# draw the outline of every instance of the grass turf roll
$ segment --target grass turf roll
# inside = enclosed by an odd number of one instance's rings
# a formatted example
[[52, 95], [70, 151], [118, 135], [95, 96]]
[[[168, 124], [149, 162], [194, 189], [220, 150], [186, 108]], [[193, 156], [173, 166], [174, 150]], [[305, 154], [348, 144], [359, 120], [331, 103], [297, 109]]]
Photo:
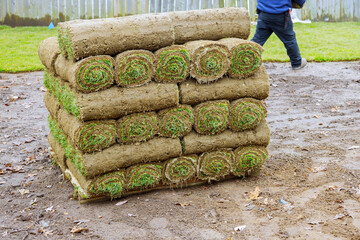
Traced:
[[154, 55], [152, 52], [144, 50], [129, 50], [117, 55], [115, 59], [115, 79], [118, 86], [125, 87], [134, 87], [143, 85], [150, 81], [154, 74], [154, 64], [153, 66], [154, 59]]
[[268, 156], [267, 148], [263, 146], [258, 146], [252, 145], [254, 146], [242, 146], [238, 148], [234, 151], [235, 157], [235, 166], [233, 170], [233, 174], [237, 176], [244, 176], [248, 175], [252, 172], [255, 171], [261, 167], [263, 163], [267, 160]]
[[192, 62], [191, 63], [190, 73], [191, 77], [195, 78], [199, 83], [206, 83], [217, 80], [223, 76], [228, 70], [230, 62], [228, 58], [229, 56], [229, 52], [228, 48], [224, 45], [215, 41], [201, 40], [197, 41], [193, 41], [185, 43], [185, 45], [191, 53]]
[[105, 55], [100, 55], [98, 56], [94, 56], [83, 59], [77, 62], [65, 59], [62, 55], [58, 57], [55, 63], [55, 68], [56, 74], [60, 76], [61, 79], [69, 82], [76, 90], [84, 93], [88, 93], [103, 90], [112, 86], [114, 82], [114, 65], [115, 61], [111, 56]]
[[264, 50], [261, 45], [254, 42], [236, 38], [228, 38], [219, 40], [219, 42], [227, 46], [230, 52], [230, 66], [228, 72], [229, 76], [233, 78], [246, 78], [254, 74], [258, 70], [262, 63], [262, 59], [261, 55]]
[[230, 108], [230, 113], [229, 126], [231, 130], [236, 131], [242, 131], [256, 128], [263, 120], [267, 113], [265, 105], [259, 100], [251, 98], [242, 98], [235, 101], [231, 103]]
[[258, 127], [252, 130], [243, 131], [239, 132], [234, 132], [230, 130], [226, 130], [222, 133], [213, 136], [197, 134], [194, 130], [183, 138], [183, 153], [187, 155], [188, 154], [197, 154], [205, 152], [212, 151], [216, 150], [220, 148], [236, 148], [240, 146], [249, 145], [260, 145], [267, 146], [270, 141], [270, 130], [265, 120], [258, 126]]
[[66, 41], [64, 40], [67, 38], [66, 31], [66, 23], [59, 23], [57, 29], [57, 35], [59, 47], [61, 53], [63, 57], [67, 58], [68, 56], [68, 55], [65, 44]]
[[49, 93], [45, 93], [44, 99], [45, 105], [50, 113], [53, 119], [56, 120], [57, 124], [66, 134], [73, 145], [83, 152], [88, 153], [100, 151], [109, 147], [116, 143], [117, 133], [116, 134], [115, 120], [90, 121], [84, 122], [80, 121], [74, 116], [68, 113], [61, 107], [56, 98]]
[[159, 123], [159, 132], [161, 136], [175, 138], [184, 136], [190, 132], [192, 128], [194, 121], [193, 110], [191, 106], [187, 105], [179, 105], [179, 106], [159, 111], [158, 115]]
[[177, 45], [174, 45], [160, 49], [155, 52], [155, 73], [154, 78], [156, 82], [163, 83], [170, 83], [168, 82], [175, 83], [182, 82], [189, 76], [191, 56], [188, 50], [185, 46]]
[[49, 69], [50, 72], [55, 73], [55, 62], [57, 58], [60, 54], [60, 51], [58, 41], [56, 37], [51, 37], [46, 39], [41, 42], [38, 48], [38, 55], [40, 59], [40, 60], [45, 67], [45, 68]]
[[183, 156], [176, 158], [171, 159], [167, 161], [166, 162], [164, 166], [163, 177], [165, 183], [173, 184], [177, 184], [176, 185], [185, 183], [189, 180], [193, 179], [196, 175], [197, 171], [197, 159], [198, 159], [197, 155], [191, 155], [187, 156]]
[[198, 162], [198, 166], [197, 173], [198, 178], [202, 180], [218, 180], [225, 177], [230, 174], [233, 167], [234, 161], [234, 155], [231, 149], [221, 149], [214, 151], [210, 152], [206, 152], [200, 155]]
[[64, 149], [62, 147], [59, 142], [58, 143], [54, 136], [54, 135], [50, 132], [48, 136], [48, 141], [51, 148], [50, 151], [50, 156], [52, 160], [56, 162], [56, 163], [60, 168], [63, 173], [64, 173], [67, 167], [66, 162], [66, 158]]
[[123, 192], [124, 191], [126, 186], [125, 172], [126, 171], [122, 170], [121, 171], [117, 171], [108, 173], [95, 178], [92, 182], [89, 187], [89, 192], [95, 195], [106, 196], [110, 197], [111, 199], [116, 197], [120, 197]]
[[225, 77], [214, 82], [210, 84], [199, 84], [192, 79], [190, 79], [180, 84], [180, 98], [182, 104], [188, 104], [192, 105], [208, 101], [215, 100], [225, 99], [229, 100], [233, 100], [241, 98], [248, 97], [259, 99], [264, 99], [268, 97], [270, 88], [268, 75], [264, 66], [260, 66], [259, 71], [256, 71], [254, 75], [246, 79], [236, 79]]
[[127, 187], [129, 190], [144, 189], [148, 188], [153, 187], [160, 184], [162, 179], [162, 168], [163, 168], [162, 164], [157, 164], [153, 163], [155, 164], [144, 164], [132, 166], [131, 167], [127, 169]]
[[117, 121], [118, 142], [126, 144], [130, 143], [141, 142], [149, 140], [153, 138], [158, 132], [158, 127], [157, 114], [153, 113], [138, 113], [129, 115], [122, 118]]
[[154, 111], [177, 106], [179, 102], [179, 97], [178, 86], [175, 84], [162, 84], [152, 83], [136, 88], [121, 88], [114, 86], [99, 92], [85, 93], [76, 92], [70, 87], [68, 83], [62, 81], [51, 74], [47, 72], [44, 75], [44, 85], [48, 88], [50, 92], [56, 96], [59, 102], [64, 108], [66, 111], [72, 114], [77, 118], [83, 121], [111, 119], [115, 119], [134, 113]]
[[201, 134], [212, 135], [218, 134], [222, 132], [226, 129], [228, 125], [229, 115], [229, 101], [225, 100], [219, 100], [217, 101], [213, 101], [202, 103], [198, 105], [194, 108], [195, 117], [194, 126], [195, 131]]

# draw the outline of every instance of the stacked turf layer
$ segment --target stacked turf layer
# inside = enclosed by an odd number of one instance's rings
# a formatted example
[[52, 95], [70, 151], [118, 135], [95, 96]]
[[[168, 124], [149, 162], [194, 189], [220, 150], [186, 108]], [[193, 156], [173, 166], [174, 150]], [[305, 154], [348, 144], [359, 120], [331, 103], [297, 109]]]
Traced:
[[[266, 108], [263, 102], [269, 95], [269, 84], [267, 72], [262, 65], [261, 54], [263, 50], [259, 45], [238, 38], [248, 38], [247, 28], [250, 22], [243, 9], [217, 9], [154, 15], [135, 16], [116, 19], [66, 22], [59, 27], [59, 39], [51, 38], [46, 40], [39, 46], [39, 56], [45, 67], [44, 84], [48, 90], [44, 97], [45, 104], [50, 114], [48, 118], [50, 131], [49, 138], [53, 158], [60, 167], [66, 177], [70, 179], [81, 199], [113, 198], [155, 189], [190, 186], [237, 177], [244, 177], [259, 169], [268, 156], [266, 148], [270, 140], [270, 132], [266, 120]], [[125, 29], [143, 22], [145, 18], [153, 31], [151, 38], [147, 33], [148, 27], [142, 31], [118, 31], [113, 37], [101, 29]], [[92, 40], [85, 44], [84, 38]], [[114, 39], [115, 35], [122, 38]]]

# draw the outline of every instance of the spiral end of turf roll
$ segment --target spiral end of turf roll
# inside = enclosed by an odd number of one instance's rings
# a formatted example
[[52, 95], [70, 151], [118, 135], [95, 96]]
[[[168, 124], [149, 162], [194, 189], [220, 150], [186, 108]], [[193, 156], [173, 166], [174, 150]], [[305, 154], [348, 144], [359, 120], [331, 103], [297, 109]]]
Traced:
[[185, 81], [189, 75], [191, 57], [188, 50], [185, 46], [177, 45], [167, 47], [163, 48], [155, 52], [155, 73], [154, 78], [156, 82], [163, 83], [177, 83]]
[[211, 41], [195, 41], [195, 43], [188, 43], [194, 50], [192, 56], [192, 60], [190, 73], [191, 77], [195, 78], [199, 83], [205, 83], [209, 82], [214, 81], [220, 78], [228, 71], [230, 63], [229, 58], [229, 51], [227, 47], [223, 44]]
[[125, 87], [135, 87], [143, 85], [151, 81], [154, 74], [154, 68], [153, 64], [154, 60], [154, 56], [152, 52], [145, 50], [129, 50], [117, 55], [115, 59], [116, 63], [115, 68], [115, 79], [118, 86]]
[[265, 107], [263, 103], [259, 100], [251, 98], [243, 98], [235, 101], [231, 103], [230, 108], [230, 123], [229, 125], [231, 130], [236, 131], [243, 131], [247, 130], [254, 129], [264, 120], [267, 112]]
[[229, 149], [221, 149], [215, 151], [203, 153], [199, 158], [198, 167], [198, 178], [202, 180], [218, 180], [230, 174], [233, 167], [234, 160], [234, 156], [233, 152]]
[[119, 197], [120, 197], [125, 188], [125, 175], [123, 171], [116, 171], [118, 172], [114, 172], [103, 175], [95, 179], [91, 185], [90, 186], [90, 193], [94, 194], [95, 195], [104, 195], [112, 198]]
[[195, 177], [196, 176], [197, 168], [197, 156], [195, 155], [191, 155], [189, 156], [183, 156], [176, 158], [168, 160], [165, 164], [164, 171], [164, 177], [165, 181], [171, 184], [181, 184]]
[[268, 152], [266, 147], [262, 146], [244, 146], [237, 148], [234, 153], [235, 155], [235, 165], [233, 170], [233, 174], [237, 176], [244, 176], [248, 175], [257, 170], [261, 167], [263, 163], [267, 160], [268, 156]]
[[115, 120], [114, 123], [95, 122], [91, 122], [82, 127], [79, 132], [78, 143], [79, 149], [84, 152], [89, 153], [102, 150], [107, 148], [116, 143], [116, 135]]
[[79, 91], [86, 93], [99, 91], [110, 87], [114, 82], [114, 60], [112, 57], [105, 55], [100, 55], [98, 56], [89, 57], [80, 61], [79, 62], [78, 67], [76, 71], [76, 86]]
[[228, 125], [229, 115], [229, 101], [225, 100], [219, 100], [217, 101], [211, 101], [199, 104], [194, 109], [195, 116], [194, 127], [195, 131], [201, 134], [214, 135], [222, 132], [226, 129]]
[[129, 190], [140, 190], [155, 186], [159, 184], [161, 182], [162, 178], [162, 165], [158, 164], [141, 164], [143, 165], [138, 165], [130, 167], [127, 171], [128, 187]]
[[193, 110], [191, 106], [187, 105], [180, 105], [173, 108], [163, 110], [159, 112], [159, 131], [161, 136], [174, 138], [186, 136], [184, 135], [188, 134], [192, 130], [192, 126], [194, 122]]
[[149, 140], [153, 138], [158, 132], [158, 122], [157, 117], [155, 113], [135, 113], [137, 114], [132, 114], [124, 117], [118, 120], [117, 124], [118, 140], [119, 143], [125, 143], [123, 144], [130, 143], [141, 142]]

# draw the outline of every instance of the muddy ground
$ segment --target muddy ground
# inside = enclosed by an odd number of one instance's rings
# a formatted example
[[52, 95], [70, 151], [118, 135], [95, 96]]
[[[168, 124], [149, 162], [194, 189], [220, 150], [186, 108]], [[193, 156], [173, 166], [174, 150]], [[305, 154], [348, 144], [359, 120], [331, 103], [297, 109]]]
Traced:
[[48, 114], [42, 99], [45, 90], [42, 86], [42, 72], [18, 74], [0, 74], [0, 239], [213, 239], [360, 239], [360, 62], [311, 63], [302, 71], [291, 71], [289, 64], [265, 63], [271, 79], [271, 96], [267, 99], [268, 120], [272, 133], [269, 149], [271, 156], [257, 176], [178, 190], [162, 190], [101, 203], [81, 204], [72, 198], [73, 189], [69, 181], [64, 181], [60, 170], [49, 159], [47, 138], [48, 130], [46, 118]]

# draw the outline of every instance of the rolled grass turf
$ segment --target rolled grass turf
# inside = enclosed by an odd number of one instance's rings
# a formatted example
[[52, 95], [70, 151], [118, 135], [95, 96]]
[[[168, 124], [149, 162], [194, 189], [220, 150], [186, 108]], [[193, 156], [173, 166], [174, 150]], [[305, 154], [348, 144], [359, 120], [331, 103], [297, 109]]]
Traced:
[[233, 174], [237, 176], [244, 176], [248, 175], [257, 170], [261, 167], [263, 163], [267, 160], [268, 156], [268, 152], [266, 147], [264, 146], [258, 146], [255, 145], [251, 146], [242, 146], [238, 148], [234, 151], [235, 157], [235, 165], [234, 169]]
[[195, 106], [194, 111], [195, 115], [194, 128], [196, 132], [200, 134], [213, 135], [218, 134], [224, 131], [228, 127], [229, 115], [229, 101], [225, 100], [219, 100], [213, 101], [205, 102]]
[[111, 146], [116, 143], [117, 135], [116, 128], [116, 124], [115, 120], [111, 120], [91, 121], [83, 122], [79, 120], [74, 116], [66, 112], [59, 104], [56, 98], [50, 94], [45, 94], [44, 99], [45, 105], [50, 113], [50, 114], [57, 124], [64, 132], [68, 137], [71, 143], [75, 146], [81, 151], [86, 153], [90, 153], [103, 150]]
[[152, 112], [148, 113], [137, 113], [125, 116], [117, 121], [118, 142], [120, 143], [127, 144], [147, 141], [153, 138], [158, 132], [158, 122], [156, 113]]
[[179, 45], [173, 45], [157, 50], [155, 53], [155, 64], [154, 62], [155, 69], [155, 73], [154, 78], [156, 82], [163, 83], [175, 83], [182, 82], [187, 79], [189, 75], [191, 58], [190, 54], [188, 50], [185, 46]]
[[230, 113], [229, 126], [231, 130], [236, 131], [243, 131], [256, 128], [265, 118], [267, 113], [265, 105], [259, 100], [251, 98], [242, 98], [232, 102], [230, 106]]
[[128, 177], [127, 188], [130, 190], [135, 190], [139, 189], [140, 190], [152, 187], [155, 187], [161, 183], [162, 179], [162, 172], [163, 166], [162, 162], [157, 164], [143, 164], [132, 166], [127, 169], [127, 179]]
[[229, 50], [225, 45], [215, 41], [203, 40], [198, 40], [185, 43], [184, 45], [188, 48], [191, 55], [192, 62], [191, 63], [190, 73], [191, 77], [196, 79], [200, 83], [208, 83], [216, 80], [220, 78], [228, 71], [230, 62], [229, 59]]
[[236, 148], [240, 146], [251, 145], [258, 145], [267, 146], [270, 141], [270, 130], [265, 120], [258, 127], [252, 130], [237, 132], [226, 130], [222, 133], [215, 135], [205, 135], [199, 134], [194, 131], [187, 135], [183, 139], [183, 153], [187, 155], [190, 154], [196, 154], [205, 152], [212, 151], [222, 148]]
[[164, 165], [163, 176], [163, 180], [165, 183], [179, 185], [184, 184], [188, 181], [195, 178], [197, 173], [197, 162], [198, 156], [196, 155], [189, 155], [187, 156], [182, 156], [175, 158], [167, 160], [165, 164]]
[[70, 83], [72, 87], [78, 91], [85, 93], [100, 91], [108, 88], [112, 86], [114, 82], [114, 65], [115, 61], [111, 56], [105, 55], [100, 55], [96, 56], [92, 56], [81, 60], [77, 62], [73, 62], [72, 60], [68, 60], [62, 56], [58, 56], [55, 63], [55, 72], [61, 79]]
[[192, 129], [193, 124], [194, 120], [193, 110], [191, 106], [187, 105], [179, 105], [179, 106], [167, 109], [162, 110], [158, 112], [159, 126], [159, 130], [160, 136], [176, 138], [178, 137], [182, 137], [189, 133]]
[[92, 182], [89, 187], [89, 192], [97, 196], [103, 196], [101, 195], [109, 196], [111, 199], [116, 197], [120, 197], [125, 189], [126, 180], [125, 175], [125, 171], [121, 170], [123, 171], [118, 171], [107, 173], [98, 177], [95, 177], [95, 178]]
[[197, 175], [199, 179], [204, 180], [219, 180], [225, 177], [231, 173], [234, 162], [234, 154], [231, 149], [220, 149], [218, 150], [204, 153], [200, 155], [198, 162], [198, 166]]
[[48, 141], [50, 146], [50, 150], [49, 152], [52, 159], [60, 168], [63, 173], [64, 173], [67, 168], [66, 161], [65, 150], [55, 138], [54, 135], [50, 132], [48, 136]]
[[227, 38], [217, 41], [227, 46], [230, 52], [230, 66], [228, 71], [228, 75], [232, 78], [246, 78], [253, 75], [259, 68], [262, 64], [262, 57], [261, 55], [264, 50], [261, 45], [254, 42], [236, 38]]
[[257, 99], [266, 99], [269, 95], [270, 88], [269, 79], [268, 75], [264, 66], [261, 66], [258, 71], [256, 71], [254, 75], [248, 78], [244, 79], [236, 79], [225, 77], [209, 84], [198, 84], [194, 79], [190, 79], [180, 84], [180, 99], [182, 104], [187, 104], [192, 105], [208, 101], [215, 100], [225, 99], [229, 100], [233, 100], [241, 98], [249, 97]]
[[57, 58], [60, 54], [60, 51], [58, 41], [56, 37], [51, 37], [46, 39], [41, 42], [38, 48], [38, 55], [41, 62], [49, 71], [55, 73], [55, 63]]
[[178, 105], [179, 101], [179, 94], [177, 84], [162, 84], [152, 83], [136, 88], [121, 88], [114, 86], [99, 92], [83, 93], [75, 92], [67, 83], [45, 71], [44, 76], [44, 84], [51, 94], [55, 96], [66, 111], [82, 121], [97, 120], [116, 119], [134, 113], [154, 111], [172, 107]]
[[154, 55], [152, 52], [144, 50], [130, 50], [119, 54], [115, 58], [115, 68], [116, 82], [118, 86], [125, 87], [135, 87], [143, 85], [151, 81], [154, 74]]
[[187, 12], [181, 11], [168, 13], [135, 15], [117, 18], [86, 20], [79, 20], [69, 21], [65, 23], [59, 23], [59, 29], [58, 36], [62, 54], [70, 59], [78, 60], [89, 56], [104, 55], [114, 55], [127, 50], [141, 49], [153, 51], [175, 44], [182, 44], [189, 41], [204, 39], [215, 40], [227, 37], [234, 37], [247, 39], [250, 33], [250, 20], [248, 12], [245, 8], [222, 8], [220, 9], [194, 10]]

